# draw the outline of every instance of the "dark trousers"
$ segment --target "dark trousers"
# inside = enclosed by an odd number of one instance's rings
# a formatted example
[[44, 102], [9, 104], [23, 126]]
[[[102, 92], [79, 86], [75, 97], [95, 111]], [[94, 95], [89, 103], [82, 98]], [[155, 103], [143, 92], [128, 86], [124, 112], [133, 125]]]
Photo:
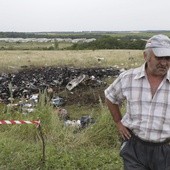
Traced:
[[164, 143], [160, 144], [142, 141], [142, 140], [132, 135], [132, 137], [128, 140], [123, 142], [122, 145], [120, 152], [120, 156], [123, 158], [124, 164], [124, 170], [170, 170], [170, 144], [168, 143]]

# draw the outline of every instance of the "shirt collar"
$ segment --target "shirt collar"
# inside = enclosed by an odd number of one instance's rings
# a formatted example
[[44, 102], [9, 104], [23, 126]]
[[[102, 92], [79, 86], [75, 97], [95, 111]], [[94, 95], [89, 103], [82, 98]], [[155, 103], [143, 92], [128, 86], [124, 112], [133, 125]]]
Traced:
[[140, 67], [139, 66], [138, 71], [135, 77], [133, 78], [135, 79], [139, 79], [143, 77], [145, 77], [145, 69], [146, 63], [145, 63]]
[[170, 68], [167, 73], [166, 79], [170, 82]]

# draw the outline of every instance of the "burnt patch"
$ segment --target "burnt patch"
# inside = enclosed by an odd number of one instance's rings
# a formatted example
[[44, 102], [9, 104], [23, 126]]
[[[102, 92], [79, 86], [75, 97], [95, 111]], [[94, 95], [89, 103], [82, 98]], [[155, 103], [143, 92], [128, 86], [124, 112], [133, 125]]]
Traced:
[[[51, 98], [58, 95], [62, 96], [66, 100], [68, 104], [80, 103], [81, 104], [88, 104], [97, 103], [99, 99], [99, 95], [103, 100], [103, 91], [107, 84], [104, 80], [108, 77], [113, 77], [120, 74], [120, 70], [112, 67], [108, 68], [84, 68], [62, 67], [43, 67], [39, 68], [32, 68], [28, 69], [28, 68], [22, 70], [16, 73], [11, 74], [3, 73], [0, 74], [0, 98], [2, 102], [7, 103], [11, 103], [11, 98], [16, 99], [24, 98], [28, 98], [32, 95], [40, 92], [45, 90], [50, 91]], [[80, 75], [84, 75], [83, 79], [77, 83], [75, 87], [69, 90], [65, 87], [72, 81], [76, 82], [76, 80]]]

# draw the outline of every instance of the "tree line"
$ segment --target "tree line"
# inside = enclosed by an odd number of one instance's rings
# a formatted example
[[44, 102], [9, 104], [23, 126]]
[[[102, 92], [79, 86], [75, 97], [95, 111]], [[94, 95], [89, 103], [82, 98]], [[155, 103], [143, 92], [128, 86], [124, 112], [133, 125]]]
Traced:
[[105, 49], [140, 49], [144, 49], [144, 47], [146, 43], [142, 38], [138, 37], [124, 36], [126, 37], [119, 37], [103, 36], [103, 37], [96, 39], [96, 41], [80, 43], [76, 43], [66, 49], [73, 50], [84, 50], [84, 49], [88, 50]]
[[[90, 42], [80, 42], [74, 43], [70, 46], [63, 49], [64, 50], [87, 50], [108, 49], [144, 49], [144, 47], [146, 42], [142, 39], [147, 39], [155, 34], [163, 34], [170, 35], [170, 31], [147, 31], [149, 32], [144, 31], [137, 34], [128, 32], [100, 32], [95, 31], [91, 32], [30, 32], [32, 33], [26, 32], [0, 32], [0, 38], [48, 38], [52, 39], [59, 38], [65, 39], [66, 38], [75, 39], [79, 39], [84, 38], [89, 39], [93, 38], [97, 40]], [[46, 50], [58, 50], [58, 48], [54, 48], [53, 47], [49, 48], [44, 49]], [[55, 47], [57, 43], [57, 47], [59, 43], [55, 41]]]
[[0, 38], [47, 38], [51, 39], [56, 38], [68, 38], [72, 39], [87, 38], [87, 39], [94, 38], [98, 39], [98, 38], [102, 37], [103, 33], [96, 33], [80, 32], [55, 32], [57, 33], [53, 32], [41, 32], [43, 33], [39, 32], [36, 33], [32, 32], [31, 33], [25, 32], [0, 32]]

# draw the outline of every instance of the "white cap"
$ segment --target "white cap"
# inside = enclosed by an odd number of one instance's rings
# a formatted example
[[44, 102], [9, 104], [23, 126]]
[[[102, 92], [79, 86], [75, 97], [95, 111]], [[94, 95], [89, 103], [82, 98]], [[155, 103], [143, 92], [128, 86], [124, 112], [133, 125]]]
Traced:
[[159, 34], [160, 35], [156, 35], [150, 38], [147, 42], [145, 46], [145, 49], [150, 48], [152, 48], [153, 52], [156, 55], [154, 56], [161, 57], [170, 57], [170, 41], [169, 37], [165, 35]]

